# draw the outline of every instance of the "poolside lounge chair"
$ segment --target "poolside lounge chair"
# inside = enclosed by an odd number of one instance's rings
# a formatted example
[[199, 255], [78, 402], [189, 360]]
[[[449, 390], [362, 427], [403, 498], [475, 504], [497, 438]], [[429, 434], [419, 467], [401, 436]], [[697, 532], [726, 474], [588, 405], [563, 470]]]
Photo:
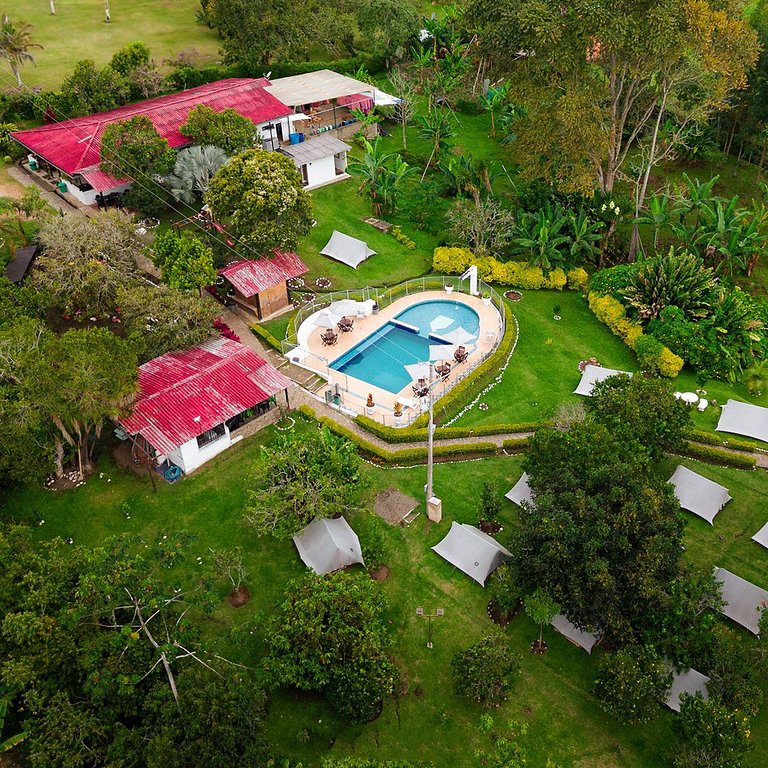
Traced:
[[324, 346], [328, 346], [337, 344], [338, 336], [330, 327], [320, 336]]

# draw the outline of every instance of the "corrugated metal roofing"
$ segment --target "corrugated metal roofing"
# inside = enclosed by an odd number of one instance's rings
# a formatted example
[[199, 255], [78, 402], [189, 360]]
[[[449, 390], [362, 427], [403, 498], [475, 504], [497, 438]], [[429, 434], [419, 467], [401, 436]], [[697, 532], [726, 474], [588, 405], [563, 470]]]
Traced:
[[376, 88], [371, 85], [327, 69], [272, 80], [268, 91], [282, 103], [292, 107], [337, 99], [344, 96], [361, 95], [369, 94], [372, 98]]
[[182, 351], [169, 353], [146, 363], [139, 368], [139, 393], [131, 415], [120, 420], [123, 426], [131, 435], [141, 434], [160, 453], [167, 453], [215, 426], [287, 388], [291, 381], [246, 346], [228, 339], [217, 338]]
[[350, 146], [336, 138], [328, 135], [318, 135], [298, 144], [286, 146], [281, 148], [282, 152], [292, 157], [295, 161], [299, 165], [314, 161], [343, 152], [351, 150]]
[[189, 139], [181, 135], [178, 129], [186, 121], [189, 111], [196, 106], [204, 104], [217, 111], [231, 108], [258, 124], [288, 115], [293, 112], [264, 88], [270, 83], [267, 79], [230, 78], [176, 93], [128, 105], [109, 111], [12, 133], [11, 136], [28, 149], [66, 173], [72, 174], [98, 165], [101, 137], [107, 125], [139, 115], [148, 116], [160, 134], [175, 148], [189, 143]]
[[255, 260], [242, 260], [236, 261], [219, 270], [219, 275], [225, 277], [244, 297], [250, 297], [266, 289], [307, 273], [309, 269], [295, 253], [276, 250], [272, 258], [263, 258]]
[[96, 168], [84, 170], [80, 172], [83, 177], [96, 191], [101, 192], [115, 189], [130, 181], [126, 179], [118, 179], [96, 166]]

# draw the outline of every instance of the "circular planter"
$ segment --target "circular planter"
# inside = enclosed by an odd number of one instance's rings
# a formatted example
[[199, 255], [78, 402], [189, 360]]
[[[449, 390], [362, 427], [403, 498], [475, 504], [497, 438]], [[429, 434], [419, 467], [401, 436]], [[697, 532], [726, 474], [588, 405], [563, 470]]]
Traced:
[[375, 405], [370, 407], [366, 405], [364, 408], [364, 412], [367, 417], [372, 417], [375, 413]]
[[509, 290], [504, 293], [505, 298], [511, 301], [516, 302], [521, 300], [523, 296], [521, 292], [514, 290]]
[[491, 302], [491, 297], [482, 297], [482, 303], [486, 306], [490, 306]]
[[454, 290], [454, 286], [450, 285], [446, 285], [445, 287], [444, 285], [445, 292], [450, 295], [453, 291]]

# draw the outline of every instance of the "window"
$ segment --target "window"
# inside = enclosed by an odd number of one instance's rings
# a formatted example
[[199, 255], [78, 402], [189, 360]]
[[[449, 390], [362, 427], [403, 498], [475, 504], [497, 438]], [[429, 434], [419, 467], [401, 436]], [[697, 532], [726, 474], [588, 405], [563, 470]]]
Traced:
[[221, 423], [203, 433], [197, 437], [197, 442], [198, 448], [202, 448], [207, 445], [219, 439], [225, 435], [226, 431], [225, 424]]

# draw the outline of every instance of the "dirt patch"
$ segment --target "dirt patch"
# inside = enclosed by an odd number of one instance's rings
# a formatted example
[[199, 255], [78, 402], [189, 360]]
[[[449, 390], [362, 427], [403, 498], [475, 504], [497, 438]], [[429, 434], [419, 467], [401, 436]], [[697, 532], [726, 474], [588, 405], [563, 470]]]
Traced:
[[382, 565], [370, 572], [371, 578], [376, 581], [383, 581], [387, 579], [389, 575], [390, 571], [389, 567], [386, 565]]
[[522, 294], [518, 291], [513, 290], [509, 290], [504, 293], [505, 298], [509, 299], [509, 300], [514, 302], [522, 300]]
[[522, 600], [519, 601], [514, 609], [510, 611], [501, 611], [494, 603], [492, 599], [488, 604], [487, 609], [487, 614], [492, 621], [499, 626], [506, 627], [509, 623], [519, 612], [522, 605]]
[[503, 530], [503, 526], [501, 526], [498, 522], [494, 521], [487, 521], [483, 520], [478, 522], [478, 528], [483, 532], [490, 535], [494, 535], [498, 533]]
[[238, 608], [247, 604], [251, 598], [251, 594], [247, 587], [241, 585], [232, 590], [228, 596], [227, 601], [230, 606], [234, 608]]
[[541, 655], [547, 652], [548, 648], [547, 642], [542, 640], [541, 643], [537, 638], [531, 645], [531, 653], [535, 655]]
[[394, 488], [391, 488], [380, 492], [375, 496], [374, 507], [376, 514], [388, 523], [392, 525], [400, 525], [405, 518], [420, 505], [418, 501]]

